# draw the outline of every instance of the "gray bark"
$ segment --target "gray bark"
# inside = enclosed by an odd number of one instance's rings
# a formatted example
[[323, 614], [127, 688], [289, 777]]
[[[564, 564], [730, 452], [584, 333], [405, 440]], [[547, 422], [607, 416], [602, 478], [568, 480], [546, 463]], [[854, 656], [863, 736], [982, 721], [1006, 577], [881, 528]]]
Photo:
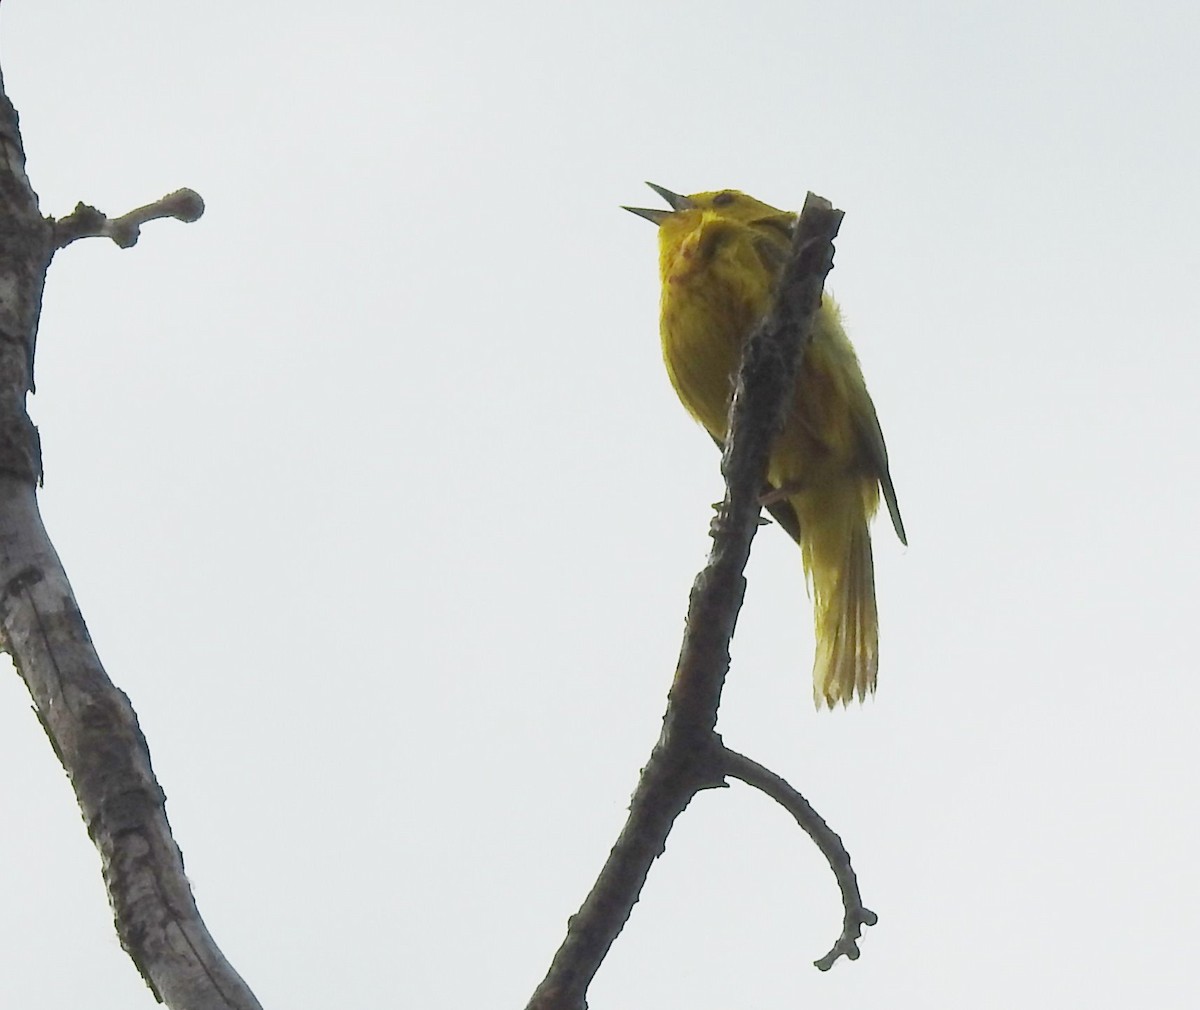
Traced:
[[157, 998], [175, 1010], [261, 1010], [261, 1004], [219, 950], [199, 914], [165, 812], [165, 796], [154, 775], [148, 747], [128, 697], [111, 683], [96, 653], [66, 575], [42, 523], [35, 498], [42, 466], [37, 432], [26, 412], [26, 396], [32, 391], [34, 346], [46, 270], [56, 248], [85, 234], [103, 234], [124, 245], [136, 240], [136, 223], [166, 214], [193, 220], [203, 209], [197, 197], [180, 212], [177, 197], [159, 214], [155, 205], [137, 210], [134, 225], [111, 228], [93, 208], [78, 207], [73, 226], [64, 230], [42, 216], [24, 168], [25, 162], [16, 112], [6, 96], [0, 75], [0, 645], [9, 652], [32, 697], [36, 712], [75, 792], [89, 834], [98, 850], [120, 941]]

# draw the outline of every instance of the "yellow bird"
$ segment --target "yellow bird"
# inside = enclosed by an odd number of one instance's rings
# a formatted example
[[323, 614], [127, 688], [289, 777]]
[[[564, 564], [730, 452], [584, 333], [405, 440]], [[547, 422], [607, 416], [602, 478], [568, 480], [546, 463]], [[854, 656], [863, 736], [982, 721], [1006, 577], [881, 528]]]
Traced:
[[[889, 470], [884, 438], [854, 350], [842, 327], [838, 307], [826, 294], [814, 321], [813, 336], [800, 365], [790, 411], [770, 454], [765, 505], [800, 547], [815, 612], [814, 696], [817, 706], [843, 704], [875, 690], [878, 664], [878, 629], [869, 523], [882, 493], [898, 538], [907, 543]], [[683, 405], [721, 446], [726, 435], [731, 394], [744, 340], [769, 308], [776, 280], [788, 255], [796, 214], [776, 209], [734, 189], [683, 196], [649, 183], [672, 209], [624, 208], [659, 225], [661, 293], [660, 331], [667, 373]]]

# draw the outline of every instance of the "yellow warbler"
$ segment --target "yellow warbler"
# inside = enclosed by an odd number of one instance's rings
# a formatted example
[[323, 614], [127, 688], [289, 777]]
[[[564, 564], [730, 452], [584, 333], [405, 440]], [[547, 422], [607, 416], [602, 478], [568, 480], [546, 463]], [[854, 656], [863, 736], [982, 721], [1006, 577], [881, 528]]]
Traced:
[[[814, 321], [813, 336], [801, 362], [790, 411], [769, 455], [767, 506], [800, 546], [815, 611], [814, 697], [818, 706], [844, 704], [875, 690], [878, 664], [878, 634], [873, 565], [868, 522], [877, 509], [881, 488], [897, 535], [906, 544], [880, 426], [854, 351], [842, 327], [836, 303], [826, 294]], [[789, 253], [794, 216], [732, 189], [683, 196], [649, 183], [672, 209], [625, 208], [658, 224], [662, 289], [660, 324], [663, 353], [669, 377], [683, 405], [721, 445], [725, 439], [732, 388], [744, 340], [768, 308], [780, 270]]]

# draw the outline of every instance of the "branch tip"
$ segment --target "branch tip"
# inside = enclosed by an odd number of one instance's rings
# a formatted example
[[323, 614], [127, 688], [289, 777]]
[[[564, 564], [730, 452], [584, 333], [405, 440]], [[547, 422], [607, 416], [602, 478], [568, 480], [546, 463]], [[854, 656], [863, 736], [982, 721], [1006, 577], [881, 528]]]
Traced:
[[89, 237], [108, 237], [120, 248], [130, 248], [138, 242], [141, 225], [153, 220], [171, 218], [187, 223], [195, 222], [204, 214], [205, 205], [200, 195], [190, 188], [181, 188], [151, 203], [134, 209], [119, 217], [111, 219], [94, 207], [80, 202], [69, 216], [51, 221], [54, 229], [54, 249], [61, 249], [79, 239]]
[[879, 917], [863, 905], [856, 877], [848, 854], [841, 839], [802, 795], [778, 774], [746, 756], [724, 748], [724, 773], [761, 791], [787, 810], [817, 846], [826, 859], [838, 883], [844, 910], [842, 931], [829, 952], [813, 963], [822, 971], [828, 971], [839, 957], [843, 956], [856, 961], [860, 954], [857, 942], [862, 933], [862, 925], [874, 926]]

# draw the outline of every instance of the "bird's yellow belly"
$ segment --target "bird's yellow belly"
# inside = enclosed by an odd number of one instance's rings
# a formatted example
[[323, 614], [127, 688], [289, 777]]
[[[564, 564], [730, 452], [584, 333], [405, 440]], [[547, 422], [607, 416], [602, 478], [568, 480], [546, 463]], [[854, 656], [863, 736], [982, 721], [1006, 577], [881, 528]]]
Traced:
[[[671, 382], [684, 406], [721, 443], [727, 434], [728, 411], [745, 336], [760, 318], [756, 307], [731, 296], [731, 291], [710, 283], [664, 296], [661, 324], [664, 359]], [[835, 309], [823, 304], [816, 318], [813, 339], [802, 360], [790, 413], [771, 453], [768, 477], [776, 487], [798, 487], [828, 480], [853, 468], [856, 445], [850, 406], [836, 339], [840, 332]]]

